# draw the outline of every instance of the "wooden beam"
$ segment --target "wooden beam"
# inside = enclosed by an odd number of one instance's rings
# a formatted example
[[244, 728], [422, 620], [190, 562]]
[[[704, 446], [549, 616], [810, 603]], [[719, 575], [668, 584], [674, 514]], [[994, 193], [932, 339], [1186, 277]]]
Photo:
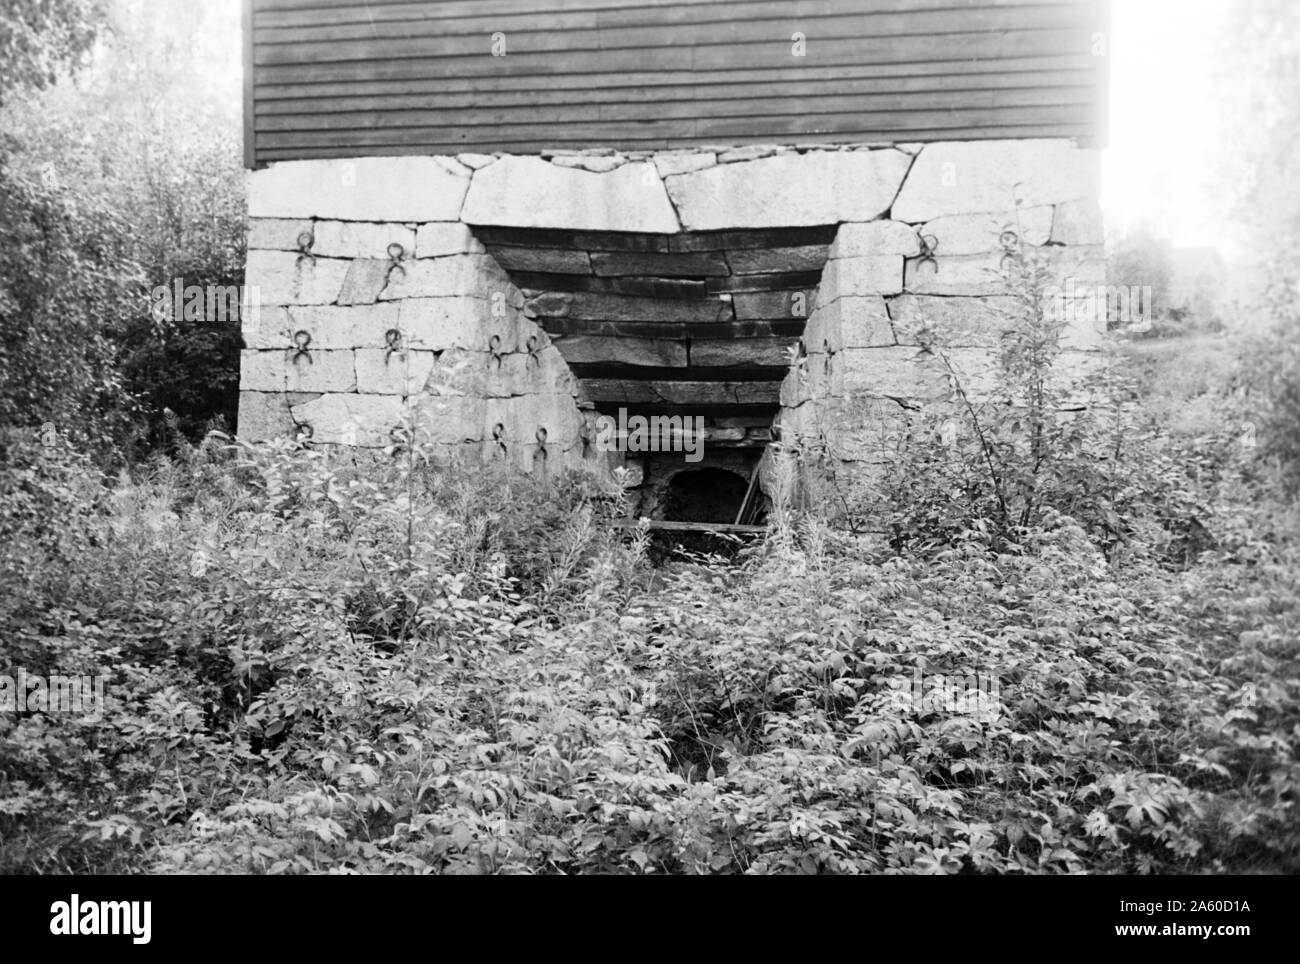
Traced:
[[758, 423], [770, 426], [779, 410], [775, 402], [756, 404], [691, 404], [687, 405], [668, 403], [606, 403], [594, 402], [595, 408], [599, 413], [618, 418], [621, 410], [629, 417], [639, 415], [647, 417], [676, 415], [690, 417], [696, 416], [717, 420], [720, 424], [726, 421], [735, 422]]
[[[713, 366], [690, 365], [686, 366], [654, 366], [616, 361], [582, 362], [570, 362], [569, 366], [575, 376], [580, 379], [670, 382], [744, 382], [765, 383], [782, 381], [789, 372], [789, 362], [782, 358], [778, 364], [741, 363]], [[563, 342], [557, 342], [557, 346], [564, 355]], [[755, 348], [756, 356], [761, 349]]]
[[646, 519], [638, 520], [623, 519], [614, 521], [611, 525], [615, 528], [624, 529], [635, 529], [643, 526], [656, 531], [665, 531], [711, 533], [721, 535], [764, 535], [768, 530], [766, 526], [744, 525], [724, 523], [688, 522]]
[[602, 403], [628, 406], [637, 404], [656, 407], [679, 406], [692, 410], [706, 406], [734, 406], [767, 405], [776, 407], [779, 403], [781, 381], [631, 381], [624, 378], [612, 379], [587, 378], [582, 380], [581, 387], [587, 398], [598, 405]]
[[556, 336], [587, 336], [607, 338], [660, 338], [674, 340], [695, 339], [709, 339], [724, 340], [754, 338], [784, 338], [797, 339], [806, 328], [806, 319], [725, 321], [720, 323], [616, 321], [554, 317], [543, 317], [538, 320], [548, 334]]
[[[620, 295], [675, 299], [701, 302], [709, 299], [709, 292], [703, 280], [647, 277], [599, 277], [585, 275], [513, 270], [508, 268], [512, 280], [523, 292], [576, 292], [581, 291]], [[488, 247], [489, 252], [496, 256], [501, 251], [515, 251], [528, 249]]]
[[749, 482], [746, 493], [739, 508], [735, 522], [736, 525], [741, 525], [749, 510], [757, 488], [759, 475], [759, 465], [757, 462], [751, 471]]
[[258, 166], [256, 147], [256, 123], [255, 82], [254, 67], [253, 0], [242, 0], [242, 66], [243, 144], [244, 164], [246, 168], [252, 169]]

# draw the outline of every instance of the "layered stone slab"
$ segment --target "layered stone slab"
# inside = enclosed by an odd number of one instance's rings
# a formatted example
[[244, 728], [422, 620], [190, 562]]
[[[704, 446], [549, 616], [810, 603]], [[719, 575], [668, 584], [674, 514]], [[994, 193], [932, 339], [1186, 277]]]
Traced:
[[[908, 259], [903, 286], [910, 293], [940, 295], [996, 295], [1029, 283], [1051, 286], [1104, 284], [1105, 272], [1104, 254], [1100, 249], [1089, 247], [1048, 247], [1036, 249], [1023, 249], [1024, 268], [1018, 266], [1015, 255], [1005, 251], [970, 255], [937, 255], [932, 259]], [[1034, 273], [1034, 266], [1042, 267], [1041, 276]]]
[[[1068, 307], [1104, 284], [1095, 154], [1063, 141], [993, 141], [850, 150], [763, 145], [638, 153], [574, 152], [545, 157], [376, 158], [277, 165], [250, 175], [249, 284], [259, 288], [261, 313], [246, 326], [240, 431], [246, 438], [286, 436], [309, 424], [313, 442], [381, 446], [397, 441], [407, 419], [441, 452], [466, 451], [545, 473], [591, 458], [590, 408], [710, 413], [709, 446], [762, 446], [780, 404], [782, 437], [858, 467], [878, 466], [929, 402], [951, 396], [954, 380], [978, 400], [995, 384], [998, 343], [1022, 303], [1008, 296], [1016, 271], [1007, 249], [1044, 261], [1044, 279]], [[1103, 336], [1094, 320], [1071, 316], [1062, 331], [1071, 370], [1086, 371]]]
[[654, 164], [646, 162], [628, 163], [604, 174], [560, 167], [536, 157], [509, 156], [501, 159], [474, 174], [461, 217], [468, 224], [547, 228], [675, 233], [681, 227]]
[[737, 405], [742, 406], [776, 404], [779, 393], [779, 384], [774, 382], [674, 381], [634, 381], [618, 379], [586, 379], [583, 383], [584, 393], [595, 403], [638, 404], [661, 404], [673, 406], [720, 406]]
[[926, 400], [945, 397], [948, 391], [944, 367], [940, 359], [932, 353], [909, 347], [899, 346], [874, 348], [846, 349], [835, 356], [837, 366], [843, 366], [844, 392], [856, 395], [903, 399]]
[[840, 259], [860, 257], [876, 257], [896, 255], [908, 257], [921, 253], [916, 227], [898, 221], [885, 220], [842, 224], [828, 255], [833, 259]]
[[291, 406], [292, 417], [299, 426], [309, 426], [311, 442], [322, 444], [338, 444], [366, 447], [380, 447], [392, 444], [406, 421], [406, 407], [402, 399], [395, 395], [371, 395], [331, 393]]
[[[729, 302], [736, 318], [741, 321], [754, 321], [800, 319], [806, 318], [816, 307], [817, 288], [781, 291], [738, 292], [732, 295]], [[718, 320], [728, 317], [726, 312], [719, 310], [714, 313], [712, 320]]]
[[798, 345], [798, 338], [771, 338], [723, 339], [706, 339], [692, 340], [689, 347], [689, 363], [692, 368], [710, 367], [731, 368], [743, 367], [784, 369], [792, 359], [792, 351]]
[[453, 348], [505, 352], [526, 349], [529, 337], [539, 344], [545, 344], [546, 335], [514, 311], [489, 298], [453, 297], [410, 298], [398, 302], [398, 326], [405, 344], [411, 347], [438, 350]]
[[305, 236], [309, 248], [313, 237], [313, 222], [308, 219], [290, 219], [249, 217], [246, 241], [248, 250], [265, 250], [300, 251]]
[[577, 335], [560, 337], [555, 343], [570, 364], [587, 363], [613, 363], [657, 367], [684, 367], [689, 363], [686, 341], [657, 338], [644, 338], [621, 336], [605, 337]]
[[1023, 316], [1025, 306], [1017, 299], [1007, 296], [981, 297], [940, 297], [905, 294], [890, 301], [888, 310], [899, 344], [922, 346], [932, 345], [996, 349], [1007, 331]]
[[447, 165], [434, 158], [413, 156], [332, 160], [311, 160], [275, 165], [250, 173], [248, 183], [248, 213], [252, 218], [321, 218], [333, 220], [399, 223], [458, 220], [470, 182], [468, 177], [449, 171]]
[[750, 250], [741, 249], [727, 252], [726, 261], [732, 273], [743, 276], [794, 271], [821, 271], [830, 253], [830, 248], [825, 245], [804, 245], [791, 247], [779, 247]]
[[1101, 245], [1104, 241], [1104, 229], [1101, 208], [1094, 198], [1081, 199], [1056, 205], [1051, 228], [1051, 239], [1054, 243], [1068, 245]]
[[508, 397], [485, 400], [483, 411], [483, 439], [492, 440], [499, 425], [504, 428], [503, 436], [507, 441], [529, 445], [543, 444], [555, 449], [574, 447], [580, 440], [585, 420], [581, 412], [576, 409], [571, 395], [560, 393]]
[[925, 237], [936, 255], [970, 255], [1003, 252], [1009, 244], [1044, 245], [1051, 237], [1055, 209], [1051, 206], [1040, 206], [1014, 211], [948, 216], [928, 221], [920, 229], [920, 235]]
[[904, 258], [898, 255], [870, 255], [829, 260], [823, 274], [823, 284], [827, 291], [833, 291], [839, 295], [888, 295], [902, 292], [904, 285]]
[[391, 261], [375, 259], [353, 260], [335, 301], [340, 305], [366, 305], [375, 303], [383, 294], [388, 284], [393, 267]]
[[459, 254], [482, 254], [486, 251], [466, 224], [456, 222], [450, 223], [435, 222], [419, 225], [416, 232], [415, 258], [428, 258]]
[[439, 359], [439, 354], [431, 351], [379, 349], [358, 349], [355, 354], [356, 378], [357, 391], [364, 394], [374, 394], [407, 396], [423, 392]]
[[907, 262], [904, 286], [909, 293], [941, 295], [991, 295], [1005, 292], [1010, 284], [1009, 269], [1001, 253], [968, 255], [948, 255], [931, 260], [913, 259]]
[[1027, 141], [983, 141], [934, 143], [925, 145], [916, 158], [890, 211], [894, 219], [911, 223], [926, 222], [945, 216], [1006, 211], [1095, 197], [1099, 192], [1099, 160], [1097, 152], [1079, 148], [1067, 140], [1031, 140]]
[[653, 162], [660, 176], [664, 177], [696, 171], [714, 166], [717, 162], [717, 156], [714, 152], [702, 151], [657, 152], [653, 157]]
[[501, 246], [494, 249], [495, 261], [508, 271], [514, 271], [590, 275], [593, 269], [591, 257], [586, 251], [560, 248], [544, 248]]
[[240, 391], [237, 416], [240, 437], [250, 440], [262, 440], [292, 437], [297, 427], [290, 406], [304, 404], [320, 397], [320, 393], [286, 393], [282, 391], [262, 392], [244, 389]]
[[729, 275], [730, 270], [727, 262], [720, 252], [647, 253], [633, 252], [596, 252], [591, 255], [591, 267], [596, 275], [611, 276], [647, 276], [659, 278], [705, 278]]
[[245, 350], [241, 353], [240, 388], [265, 392], [285, 391], [290, 392], [351, 392], [356, 390], [356, 377], [353, 351], [320, 350], [300, 352], [296, 350], [274, 351]]
[[739, 163], [727, 164], [663, 178], [686, 231], [811, 225], [875, 219], [890, 208], [912, 159], [902, 152], [887, 149], [876, 151], [810, 151], [803, 154], [791, 153]]
[[412, 257], [416, 248], [416, 229], [401, 224], [336, 221], [318, 221], [313, 224], [312, 253], [317, 256], [351, 258], [372, 258], [386, 260], [391, 257], [390, 246], [395, 245], [401, 248], [398, 257]]
[[379, 303], [353, 306], [322, 305], [289, 307], [285, 309], [283, 329], [290, 344], [296, 332], [306, 332], [309, 337], [308, 347], [319, 349], [343, 349], [386, 346], [388, 331], [399, 329], [399, 306], [395, 303]]
[[412, 298], [465, 296], [487, 298], [497, 293], [508, 296], [510, 285], [508, 276], [494, 260], [486, 255], [459, 255], [403, 262], [392, 269], [378, 297], [383, 300], [395, 300]]
[[320, 304], [333, 304], [336, 300], [353, 263], [349, 260], [318, 258], [290, 252], [254, 250], [247, 252], [245, 284], [255, 291], [262, 306]]
[[810, 319], [802, 339], [810, 351], [834, 352], [846, 347], [879, 347], [896, 344], [896, 338], [885, 299], [878, 296], [845, 295], [819, 306]]

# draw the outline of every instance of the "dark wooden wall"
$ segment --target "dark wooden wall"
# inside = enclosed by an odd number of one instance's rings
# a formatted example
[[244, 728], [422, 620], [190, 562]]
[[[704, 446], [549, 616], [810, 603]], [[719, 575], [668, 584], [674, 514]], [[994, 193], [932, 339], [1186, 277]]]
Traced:
[[[279, 159], [495, 151], [536, 153], [549, 149], [604, 147], [647, 149], [706, 144], [908, 141], [1070, 136], [1095, 144], [1102, 140], [1108, 57], [1097, 55], [1097, 41], [1109, 46], [1109, 0], [461, 0], [366, 2], [354, 0], [245, 0], [246, 152], [250, 166]], [[792, 34], [806, 34], [806, 57], [792, 56]], [[492, 56], [493, 34], [505, 34], [506, 56]]]

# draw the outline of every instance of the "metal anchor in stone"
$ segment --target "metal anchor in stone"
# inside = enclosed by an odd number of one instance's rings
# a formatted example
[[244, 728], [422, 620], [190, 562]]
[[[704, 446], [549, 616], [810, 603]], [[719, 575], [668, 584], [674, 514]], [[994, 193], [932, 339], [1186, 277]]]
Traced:
[[918, 234], [918, 238], [920, 246], [920, 254], [916, 263], [918, 271], [921, 265], [929, 263], [937, 274], [939, 267], [935, 254], [939, 244], [938, 240], [934, 235]]
[[304, 258], [308, 259], [314, 262], [315, 258], [311, 250], [314, 243], [314, 234], [312, 230], [308, 229], [299, 233], [296, 240], [298, 252], [298, 259], [299, 263]]
[[309, 346], [312, 339], [310, 332], [303, 330], [298, 330], [293, 337], [296, 350], [292, 358], [292, 362], [296, 365], [300, 358], [305, 357], [309, 365], [314, 363], [310, 353]]
[[1006, 273], [1013, 269], [1016, 263], [1021, 259], [1020, 238], [1014, 230], [1006, 229], [999, 235], [999, 240], [1004, 252], [999, 265], [1001, 272]]
[[384, 283], [385, 287], [391, 282], [394, 272], [400, 272], [400, 277], [405, 280], [406, 272], [402, 264], [406, 252], [404, 246], [397, 242], [392, 242], [387, 246], [388, 264]]
[[403, 351], [401, 343], [401, 332], [397, 329], [389, 329], [385, 334], [385, 340], [387, 348], [385, 356], [385, 366], [387, 366], [393, 353]]

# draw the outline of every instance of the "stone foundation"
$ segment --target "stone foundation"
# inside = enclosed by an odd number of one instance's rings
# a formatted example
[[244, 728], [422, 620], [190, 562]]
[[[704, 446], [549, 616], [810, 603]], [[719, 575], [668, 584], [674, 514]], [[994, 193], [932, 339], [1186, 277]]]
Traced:
[[[939, 350], [957, 367], [972, 398], [987, 392], [1011, 300], [1003, 270], [1009, 249], [1043, 261], [1058, 284], [1104, 285], [1097, 154], [1060, 139], [826, 147], [723, 147], [650, 153], [591, 152], [545, 156], [477, 155], [284, 162], [250, 174], [247, 278], [260, 307], [245, 317], [238, 434], [249, 441], [296, 435], [316, 443], [382, 447], [410, 433], [451, 453], [506, 460], [529, 472], [628, 463], [630, 484], [642, 487], [641, 510], [649, 512], [673, 473], [665, 458], [600, 452], [593, 444], [595, 416], [621, 404], [707, 415], [705, 460], [681, 468], [716, 467], [742, 472], [755, 465], [774, 431], [786, 445], [816, 448], [849, 472], [878, 469], [907, 416], [952, 390]], [[1101, 337], [1094, 323], [1083, 318], [1066, 333], [1074, 370], [1096, 357]], [[581, 279], [585, 327], [574, 328], [573, 296], [557, 293], [548, 279]]]

